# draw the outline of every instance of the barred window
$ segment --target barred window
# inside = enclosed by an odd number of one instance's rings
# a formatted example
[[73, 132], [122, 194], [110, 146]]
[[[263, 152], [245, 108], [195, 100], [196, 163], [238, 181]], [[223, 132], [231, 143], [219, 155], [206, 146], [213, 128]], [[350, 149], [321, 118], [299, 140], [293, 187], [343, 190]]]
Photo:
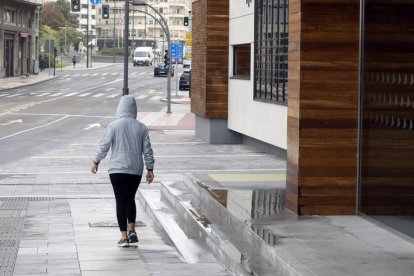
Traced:
[[281, 104], [286, 104], [288, 88], [287, 84], [288, 78], [288, 0], [256, 0], [255, 5], [255, 50], [254, 54], [255, 64], [254, 99]]

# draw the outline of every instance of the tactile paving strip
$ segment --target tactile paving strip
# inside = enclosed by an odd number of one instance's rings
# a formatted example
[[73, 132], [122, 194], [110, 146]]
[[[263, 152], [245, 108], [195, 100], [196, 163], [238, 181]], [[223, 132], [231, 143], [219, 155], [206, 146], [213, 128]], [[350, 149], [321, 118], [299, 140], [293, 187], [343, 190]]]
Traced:
[[241, 174], [243, 173], [231, 174], [222, 173], [220, 174], [207, 174], [214, 180], [220, 182], [230, 181], [239, 182], [264, 182], [281, 181], [285, 181], [286, 179], [286, 173], [282, 173], [260, 174]]
[[[13, 275], [13, 272], [19, 249], [19, 245], [24, 224], [25, 216], [16, 216], [12, 214], [8, 217], [0, 217], [0, 275]], [[0, 200], [0, 211], [11, 210], [27, 210], [30, 201], [54, 200], [53, 198], [41, 197], [2, 197]], [[8, 214], [5, 211], [3, 215]]]

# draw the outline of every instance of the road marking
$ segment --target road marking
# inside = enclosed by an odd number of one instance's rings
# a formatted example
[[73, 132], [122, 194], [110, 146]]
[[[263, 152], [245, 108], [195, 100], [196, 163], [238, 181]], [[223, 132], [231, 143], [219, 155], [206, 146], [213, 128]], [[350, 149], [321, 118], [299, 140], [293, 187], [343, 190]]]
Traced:
[[12, 94], [8, 96], [5, 97], [8, 98], [16, 97], [22, 94]]
[[6, 122], [8, 123], [0, 124], [4, 126], [6, 125], [9, 125], [15, 123], [22, 123], [22, 119], [16, 119], [18, 120], [13, 120]]
[[63, 95], [63, 97], [68, 97], [78, 94], [78, 92], [74, 92], [67, 94]]
[[45, 96], [51, 94], [48, 92], [44, 93], [43, 93], [36, 95], [36, 97], [40, 97]]
[[108, 88], [104, 91], [108, 92], [112, 90], [115, 90], [115, 88]]
[[154, 96], [149, 99], [151, 100], [160, 100], [161, 96]]
[[20, 134], [34, 130], [48, 126], [63, 120], [71, 116], [68, 115], [66, 116], [65, 116], [49, 123], [39, 126], [24, 130], [7, 136], [1, 137], [0, 136], [0, 140], [3, 140], [8, 138], [13, 137]]
[[146, 95], [140, 95], [142, 96], [134, 97], [138, 100], [142, 100], [146, 98], [147, 97], [149, 96]]
[[73, 77], [81, 76], [79, 75], [81, 74], [77, 74], [73, 75]]
[[83, 97], [93, 94], [88, 92], [86, 93], [84, 93], [77, 96], [82, 97]]
[[110, 74], [108, 73], [103, 73], [100, 75], [104, 76]]
[[103, 93], [99, 93], [92, 96], [93, 97], [100, 97], [107, 94]]
[[60, 91], [66, 91], [70, 89], [71, 88], [61, 88]]
[[95, 76], [99, 74], [97, 73], [95, 73], [90, 76]]
[[113, 73], [110, 75], [117, 75], [119, 73]]
[[143, 72], [139, 73], [139, 75], [147, 74], [145, 73], [147, 72]]
[[65, 93], [59, 92], [57, 93], [55, 93], [49, 96], [53, 97], [56, 97], [61, 95]]
[[10, 94], [1, 94], [0, 97], [4, 97]]
[[69, 75], [65, 75], [61, 77], [63, 78], [70, 77], [72, 75], [67, 74]]
[[121, 95], [117, 94], [111, 94], [113, 95], [108, 95], [107, 98], [114, 98]]
[[106, 77], [102, 77], [99, 79], [106, 79]]
[[81, 76], [89, 76], [91, 74], [87, 73], [89, 74], [84, 74]]
[[88, 124], [87, 127], [84, 128], [84, 130], [88, 130], [95, 127], [99, 127], [97, 128], [101, 127], [100, 123], [94, 123], [92, 124]]

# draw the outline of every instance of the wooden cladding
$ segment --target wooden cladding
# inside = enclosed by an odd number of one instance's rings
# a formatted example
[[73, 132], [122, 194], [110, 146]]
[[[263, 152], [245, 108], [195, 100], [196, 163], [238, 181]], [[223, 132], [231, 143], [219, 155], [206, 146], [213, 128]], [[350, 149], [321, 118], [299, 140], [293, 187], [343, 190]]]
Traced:
[[227, 118], [228, 110], [228, 52], [229, 30], [229, 2], [220, 0], [200, 0], [193, 3], [193, 18], [192, 33], [193, 31], [191, 90], [191, 111], [197, 115], [206, 118]]
[[356, 209], [358, 98], [359, 8], [359, 0], [340, 1], [292, 0], [289, 3], [289, 32], [288, 131], [288, 166], [286, 207], [296, 213], [302, 215], [356, 214]]

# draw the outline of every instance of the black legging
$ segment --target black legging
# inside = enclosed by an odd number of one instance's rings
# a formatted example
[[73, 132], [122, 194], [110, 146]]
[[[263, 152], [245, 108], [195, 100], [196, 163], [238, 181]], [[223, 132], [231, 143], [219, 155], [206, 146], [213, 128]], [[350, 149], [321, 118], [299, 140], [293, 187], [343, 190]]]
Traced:
[[141, 175], [136, 175], [119, 173], [109, 174], [113, 188], [115, 196], [116, 202], [116, 213], [120, 231], [127, 231], [127, 223], [135, 223], [136, 217], [136, 213], [135, 196], [142, 177]]

